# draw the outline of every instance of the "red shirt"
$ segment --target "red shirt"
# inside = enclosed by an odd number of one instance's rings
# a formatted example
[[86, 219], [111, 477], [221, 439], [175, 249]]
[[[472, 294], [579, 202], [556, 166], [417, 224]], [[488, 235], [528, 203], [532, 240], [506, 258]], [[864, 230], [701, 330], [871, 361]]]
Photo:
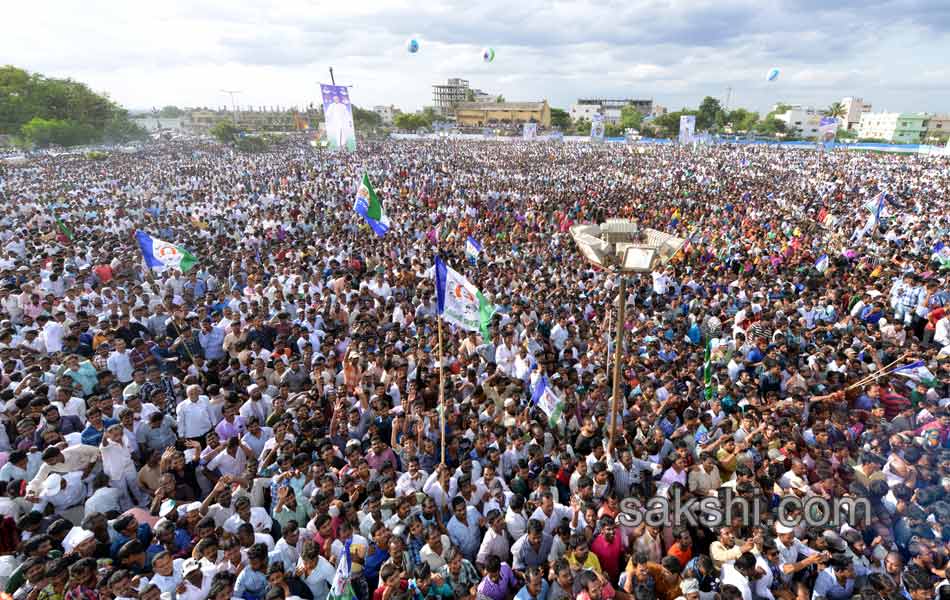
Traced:
[[620, 535], [615, 533], [614, 537], [612, 542], [608, 542], [603, 534], [599, 534], [594, 540], [591, 545], [591, 550], [597, 557], [601, 565], [602, 570], [608, 575], [607, 579], [610, 581], [618, 581], [620, 573], [620, 560], [624, 549], [622, 539]]

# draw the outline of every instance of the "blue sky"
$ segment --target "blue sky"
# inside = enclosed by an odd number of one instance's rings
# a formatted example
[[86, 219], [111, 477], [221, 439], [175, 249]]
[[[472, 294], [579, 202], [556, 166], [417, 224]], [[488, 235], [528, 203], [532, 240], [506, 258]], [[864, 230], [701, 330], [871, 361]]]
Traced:
[[[431, 103], [431, 84], [456, 76], [469, 79], [473, 85], [513, 100], [547, 99], [554, 106], [567, 108], [578, 97], [649, 97], [672, 109], [697, 105], [705, 94], [725, 98], [727, 86], [733, 88], [731, 105], [766, 110], [778, 100], [826, 106], [844, 96], [863, 96], [876, 110], [950, 112], [950, 2], [946, 0], [844, 0], [828, 3], [815, 0], [641, 0], [585, 2], [518, 1], [440, 2], [287, 0], [279, 2], [233, 0], [142, 2], [88, 0], [83, 3], [41, 1], [9, 3], [0, 30], [0, 61], [55, 76], [71, 76], [135, 109], [168, 104], [220, 106], [231, 102], [221, 89], [240, 90], [239, 105], [304, 105], [318, 100], [318, 82], [328, 81], [327, 67], [333, 65], [339, 83], [353, 84], [352, 97], [357, 105], [392, 104], [411, 110]], [[481, 61], [481, 47], [494, 47], [497, 59], [489, 65]], [[420, 39], [420, 53], [411, 56], [404, 47], [408, 37]], [[777, 83], [765, 83], [765, 74], [773, 65], [783, 71]]]

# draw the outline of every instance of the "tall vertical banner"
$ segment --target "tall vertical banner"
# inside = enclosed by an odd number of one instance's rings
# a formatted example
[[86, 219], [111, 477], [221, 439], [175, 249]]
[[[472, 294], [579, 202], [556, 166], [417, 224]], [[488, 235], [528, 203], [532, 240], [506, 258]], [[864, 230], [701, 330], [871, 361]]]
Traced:
[[328, 146], [331, 150], [339, 150], [344, 149], [351, 152], [356, 150], [356, 140], [351, 105], [347, 88], [343, 86], [321, 84], [321, 88]]
[[605, 133], [605, 116], [602, 114], [593, 114], [591, 121], [591, 130], [590, 137], [591, 141], [603, 141]]
[[537, 123], [523, 123], [523, 140], [532, 140], [536, 137], [537, 133]]
[[833, 117], [822, 117], [819, 122], [818, 133], [819, 143], [823, 145], [825, 149], [829, 149], [833, 145], [838, 127], [839, 124], [837, 119]]
[[688, 144], [692, 142], [695, 136], [695, 115], [683, 115], [680, 117], [679, 140], [678, 140], [680, 144]]

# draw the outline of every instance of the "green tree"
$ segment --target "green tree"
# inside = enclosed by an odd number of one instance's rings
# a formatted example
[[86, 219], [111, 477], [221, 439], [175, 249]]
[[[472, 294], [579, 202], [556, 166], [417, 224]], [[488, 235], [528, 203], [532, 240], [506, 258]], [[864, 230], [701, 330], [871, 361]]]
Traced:
[[242, 152], [255, 153], [260, 153], [266, 151], [268, 146], [267, 142], [261, 136], [244, 136], [242, 137], [238, 137], [235, 142], [235, 147]]
[[505, 97], [502, 95], [498, 95], [496, 98], [495, 102], [498, 103], [504, 103], [505, 101]]
[[734, 132], [747, 132], [753, 129], [759, 118], [759, 113], [749, 111], [743, 108], [737, 108], [728, 113], [727, 123], [731, 123]]
[[624, 127], [619, 123], [606, 123], [604, 129], [604, 133], [605, 137], [622, 137], [624, 134]]
[[353, 106], [354, 127], [358, 130], [378, 128], [382, 125], [382, 117], [374, 111], [358, 108], [360, 107]]
[[726, 115], [720, 104], [719, 100], [710, 96], [706, 96], [703, 100], [699, 107], [696, 117], [696, 126], [697, 130], [718, 130], [723, 126], [726, 120]]
[[465, 101], [468, 102], [475, 102], [476, 100], [474, 89], [468, 88], [465, 91]]
[[51, 145], [66, 146], [72, 146], [86, 144], [97, 141], [97, 132], [91, 125], [83, 124], [72, 121], [49, 119], [35, 117], [21, 127], [20, 134], [25, 141], [34, 147], [43, 148]]
[[185, 111], [173, 105], [169, 105], [162, 108], [159, 112], [159, 117], [164, 118], [178, 118], [184, 115]]
[[579, 117], [573, 124], [575, 134], [581, 136], [590, 135], [591, 129], [591, 121], [583, 117]]
[[622, 107], [621, 110], [620, 124], [623, 129], [627, 129], [627, 128], [639, 130], [642, 124], [643, 116], [633, 105], [629, 104]]
[[570, 117], [568, 112], [559, 108], [551, 108], [551, 125], [559, 129], [564, 130], [569, 129], [571, 122]]
[[785, 123], [770, 113], [765, 119], [756, 124], [755, 131], [760, 134], [767, 135], [773, 135], [787, 133], [787, 128]]
[[844, 105], [840, 102], [834, 102], [826, 109], [825, 114], [830, 117], [839, 118], [843, 118], [846, 114]]
[[836, 133], [836, 139], [840, 140], [849, 139], [857, 139], [858, 137], [857, 132], [851, 130], [839, 128]]
[[675, 138], [679, 135], [680, 117], [684, 115], [697, 115], [696, 111], [684, 109], [683, 110], [662, 115], [656, 118], [651, 122], [656, 136], [667, 138]]
[[230, 144], [234, 142], [242, 132], [231, 120], [223, 119], [214, 124], [209, 131], [210, 134], [220, 142], [226, 144]]
[[85, 84], [68, 79], [49, 78], [8, 65], [0, 68], [0, 134], [20, 134], [26, 141], [67, 145], [91, 143], [108, 136], [114, 138], [118, 131], [128, 135], [137, 135], [141, 133], [131, 126], [127, 112], [113, 102], [106, 96], [92, 92]]
[[102, 133], [103, 141], [111, 143], [124, 143], [132, 141], [148, 139], [149, 135], [147, 130], [130, 120], [125, 110], [121, 109], [114, 112], [113, 117], [105, 126]]

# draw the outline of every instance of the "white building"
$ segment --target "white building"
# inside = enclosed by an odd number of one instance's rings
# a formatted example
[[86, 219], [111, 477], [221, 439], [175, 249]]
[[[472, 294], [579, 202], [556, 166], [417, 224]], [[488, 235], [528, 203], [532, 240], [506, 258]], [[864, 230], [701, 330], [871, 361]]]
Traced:
[[373, 111], [380, 116], [384, 125], [392, 125], [396, 115], [400, 114], [401, 111], [393, 105], [386, 106], [384, 105], [378, 105], [373, 107]]
[[619, 124], [621, 117], [621, 111], [624, 106], [631, 105], [643, 115], [648, 116], [654, 115], [654, 104], [652, 99], [611, 99], [600, 98], [596, 99], [578, 99], [577, 103], [571, 106], [570, 115], [572, 119], [584, 118], [590, 121], [594, 114], [602, 114], [606, 123]]
[[789, 109], [785, 112], [774, 116], [785, 124], [787, 131], [805, 139], [817, 139], [819, 134], [819, 127], [820, 121], [824, 114], [822, 111], [814, 107], [808, 107], [801, 105], [786, 105]]
[[872, 108], [872, 104], [865, 102], [862, 98], [850, 97], [846, 97], [841, 100], [841, 104], [845, 107], [845, 115], [842, 120], [847, 130], [851, 130], [856, 129], [860, 123], [862, 114], [871, 112]]

